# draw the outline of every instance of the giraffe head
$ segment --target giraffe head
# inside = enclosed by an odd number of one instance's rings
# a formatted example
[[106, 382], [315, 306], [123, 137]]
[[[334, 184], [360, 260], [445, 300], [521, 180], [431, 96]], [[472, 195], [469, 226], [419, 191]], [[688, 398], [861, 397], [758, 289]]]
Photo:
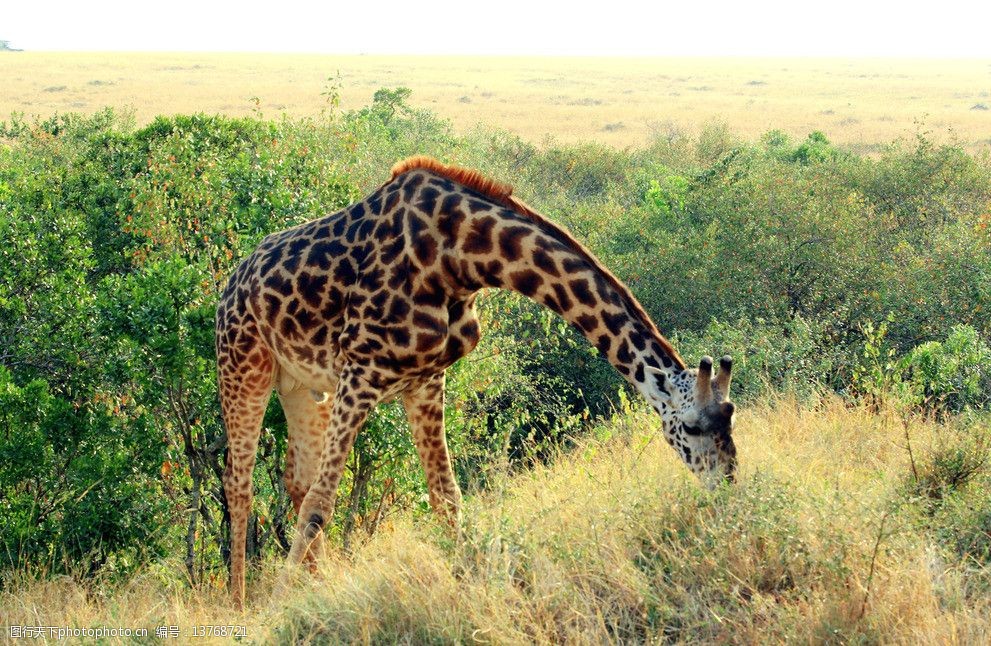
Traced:
[[701, 359], [698, 369], [683, 370], [668, 380], [658, 379], [658, 397], [652, 398], [655, 407], [662, 416], [665, 436], [693, 472], [710, 487], [722, 480], [733, 481], [736, 467], [736, 450], [731, 434], [734, 422], [735, 406], [729, 399], [732, 364], [731, 356], [721, 357], [718, 375], [713, 378], [713, 362], [711, 357], [706, 356]]

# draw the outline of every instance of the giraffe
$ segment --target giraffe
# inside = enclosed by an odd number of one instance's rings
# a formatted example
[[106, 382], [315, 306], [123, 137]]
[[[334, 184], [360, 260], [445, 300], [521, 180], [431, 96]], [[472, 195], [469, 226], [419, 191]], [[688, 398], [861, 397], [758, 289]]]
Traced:
[[219, 302], [216, 321], [219, 393], [229, 441], [224, 483], [231, 519], [231, 589], [236, 604], [243, 603], [246, 523], [251, 504], [251, 476], [263, 415], [273, 387], [287, 416], [289, 435], [285, 482], [298, 516], [288, 564], [313, 563], [321, 549], [322, 528], [332, 514], [346, 456], [371, 410], [379, 403], [401, 397], [425, 474], [433, 511], [456, 527], [459, 520], [461, 495], [454, 476], [444, 434], [444, 370], [475, 347], [481, 335], [474, 300], [485, 287], [512, 289], [546, 306], [573, 324], [660, 415], [663, 435], [691, 471], [707, 482], [733, 479], [737, 454], [731, 435], [735, 406], [729, 399], [732, 359], [724, 356], [714, 379], [712, 359], [704, 356], [697, 369], [690, 369], [663, 336], [630, 291], [566, 230], [535, 212], [512, 194], [512, 187], [469, 170], [420, 156], [395, 164], [389, 180], [365, 199], [341, 211], [268, 236], [233, 272]]

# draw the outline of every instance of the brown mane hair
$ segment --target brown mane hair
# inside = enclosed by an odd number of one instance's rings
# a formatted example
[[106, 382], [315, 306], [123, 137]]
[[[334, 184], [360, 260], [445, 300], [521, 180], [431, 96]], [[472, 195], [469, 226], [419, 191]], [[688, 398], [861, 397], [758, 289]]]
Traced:
[[671, 344], [659, 331], [649, 316], [627, 286], [598, 261], [594, 255], [589, 251], [564, 228], [536, 212], [530, 206], [512, 195], [513, 186], [487, 177], [477, 170], [445, 164], [429, 156], [419, 155], [398, 162], [392, 167], [390, 181], [407, 172], [415, 170], [424, 170], [449, 179], [483, 195], [495, 202], [527, 217], [544, 230], [553, 232], [554, 236], [570, 246], [592, 266], [602, 272], [608, 283], [624, 297], [630, 310], [630, 315], [640, 320], [659, 340], [663, 349], [681, 369], [686, 369], [686, 364]]
[[390, 181], [406, 172], [419, 169], [429, 171], [458, 183], [487, 197], [505, 206], [511, 206], [510, 200], [513, 189], [511, 185], [494, 180], [485, 176], [479, 171], [445, 164], [429, 156], [421, 155], [408, 158], [398, 162], [392, 167]]

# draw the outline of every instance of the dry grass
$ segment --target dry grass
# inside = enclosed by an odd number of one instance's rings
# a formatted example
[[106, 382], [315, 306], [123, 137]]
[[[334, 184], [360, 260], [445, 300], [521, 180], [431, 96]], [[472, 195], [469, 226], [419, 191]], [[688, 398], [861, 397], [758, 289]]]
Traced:
[[987, 150], [991, 143], [991, 61], [941, 61], [809, 59], [637, 59], [278, 55], [272, 54], [123, 54], [27, 52], [0, 54], [0, 119], [15, 111], [44, 116], [65, 111], [91, 112], [106, 106], [130, 106], [141, 124], [160, 114], [201, 112], [246, 115], [259, 108], [264, 115], [313, 116], [326, 106], [322, 94], [328, 78], [340, 72], [342, 104], [346, 109], [366, 105], [378, 87], [408, 86], [413, 89], [412, 104], [431, 109], [463, 130], [481, 123], [505, 128], [535, 142], [549, 134], [562, 141], [593, 140], [620, 147], [642, 145], [654, 134], [681, 130], [693, 132], [708, 120], [724, 121], [732, 132], [751, 139], [774, 127], [800, 137], [821, 129], [835, 142], [865, 148], [916, 132], [919, 122], [940, 134], [952, 129], [969, 150]]
[[[910, 436], [918, 470], [925, 473], [931, 455], [982, 431], [984, 422], [942, 424], [918, 418], [903, 422], [893, 414], [876, 415], [831, 399], [811, 408], [787, 399], [754, 407], [742, 413], [737, 433], [742, 470], [739, 484], [714, 492], [701, 491], [666, 446], [651, 433], [655, 420], [647, 413], [632, 413], [603, 427], [597, 436], [547, 466], [501, 480], [485, 494], [468, 497], [464, 541], [455, 545], [429, 520], [406, 517], [385, 528], [350, 556], [331, 556], [318, 578], [306, 578], [286, 596], [271, 597], [279, 563], [267, 563], [249, 583], [250, 600], [243, 616], [232, 611], [220, 589], [186, 590], [166, 563], [152, 566], [123, 586], [103, 590], [69, 580], [15, 583], [0, 595], [4, 624], [149, 627], [230, 624], [245, 625], [251, 641], [293, 643], [585, 643], [662, 641], [720, 643], [989, 643], [991, 639], [991, 575], [984, 560], [960, 558], [933, 527], [969, 529], [954, 515], [947, 520], [910, 496], [911, 470], [905, 437]], [[956, 494], [962, 506], [986, 510], [990, 482], [985, 477]]]

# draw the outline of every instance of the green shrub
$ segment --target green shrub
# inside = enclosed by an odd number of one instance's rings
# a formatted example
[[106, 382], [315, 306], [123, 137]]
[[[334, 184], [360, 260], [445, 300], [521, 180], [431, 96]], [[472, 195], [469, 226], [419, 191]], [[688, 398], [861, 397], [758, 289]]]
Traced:
[[976, 495], [962, 496], [954, 498], [942, 506], [933, 521], [935, 538], [967, 566], [985, 567], [985, 579], [991, 585], [991, 499], [984, 493]]
[[528, 161], [525, 171], [527, 185], [539, 188], [539, 193], [566, 198], [571, 202], [603, 202], [615, 187], [625, 182], [629, 171], [629, 155], [600, 144], [584, 143], [575, 145], [556, 146], [540, 152]]
[[913, 147], [905, 141], [895, 142], [876, 160], [863, 159], [851, 168], [850, 181], [877, 211], [891, 216], [897, 223], [900, 231], [916, 243], [925, 246], [927, 237], [942, 227], [969, 215], [985, 212], [991, 198], [991, 169], [986, 162], [969, 155], [959, 146], [952, 144], [940, 144], [920, 133], [915, 139]]
[[901, 361], [901, 369], [907, 372], [906, 379], [909, 383], [916, 400], [935, 410], [958, 412], [971, 408], [984, 408], [991, 400], [991, 348], [978, 331], [968, 325], [955, 325], [944, 341], [931, 341], [915, 347]]
[[660, 178], [650, 180], [650, 186], [645, 195], [645, 200], [650, 210], [664, 218], [671, 217], [673, 213], [684, 211], [685, 205], [685, 199], [690, 186], [689, 180], [684, 176], [668, 174]]
[[683, 332], [675, 340], [683, 355], [694, 360], [706, 354], [717, 356], [728, 354], [734, 358], [732, 391], [734, 399], [745, 402], [754, 400], [773, 392], [788, 392], [802, 397], [815, 396], [828, 389], [836, 372], [841, 353], [839, 348], [833, 347], [824, 326], [798, 316], [780, 324], [759, 319], [755, 321], [740, 317], [731, 323], [714, 320], [701, 333]]
[[791, 160], [802, 164], [821, 163], [827, 162], [834, 159], [839, 155], [839, 151], [830, 144], [825, 134], [820, 131], [814, 131], [808, 135], [807, 139], [796, 148], [788, 157]]
[[919, 460], [909, 480], [908, 494], [921, 502], [922, 527], [937, 545], [943, 549], [947, 560], [953, 567], [968, 573], [967, 594], [985, 596], [991, 588], [991, 499], [987, 494], [991, 481], [991, 459], [989, 455], [990, 434], [986, 424], [968, 415], [954, 425], [960, 427], [945, 435], [944, 441]]
[[7, 369], [0, 368], [0, 506], [0, 562], [3, 568], [24, 569], [50, 574], [92, 574], [111, 561], [115, 569], [126, 573], [150, 556], [161, 555], [168, 547], [168, 534], [162, 531], [169, 510], [167, 500], [149, 494], [154, 486], [164, 447], [149, 420], [137, 412], [133, 402], [120, 395], [94, 392], [89, 400], [75, 402], [54, 394], [47, 383], [38, 379], [19, 386]]

